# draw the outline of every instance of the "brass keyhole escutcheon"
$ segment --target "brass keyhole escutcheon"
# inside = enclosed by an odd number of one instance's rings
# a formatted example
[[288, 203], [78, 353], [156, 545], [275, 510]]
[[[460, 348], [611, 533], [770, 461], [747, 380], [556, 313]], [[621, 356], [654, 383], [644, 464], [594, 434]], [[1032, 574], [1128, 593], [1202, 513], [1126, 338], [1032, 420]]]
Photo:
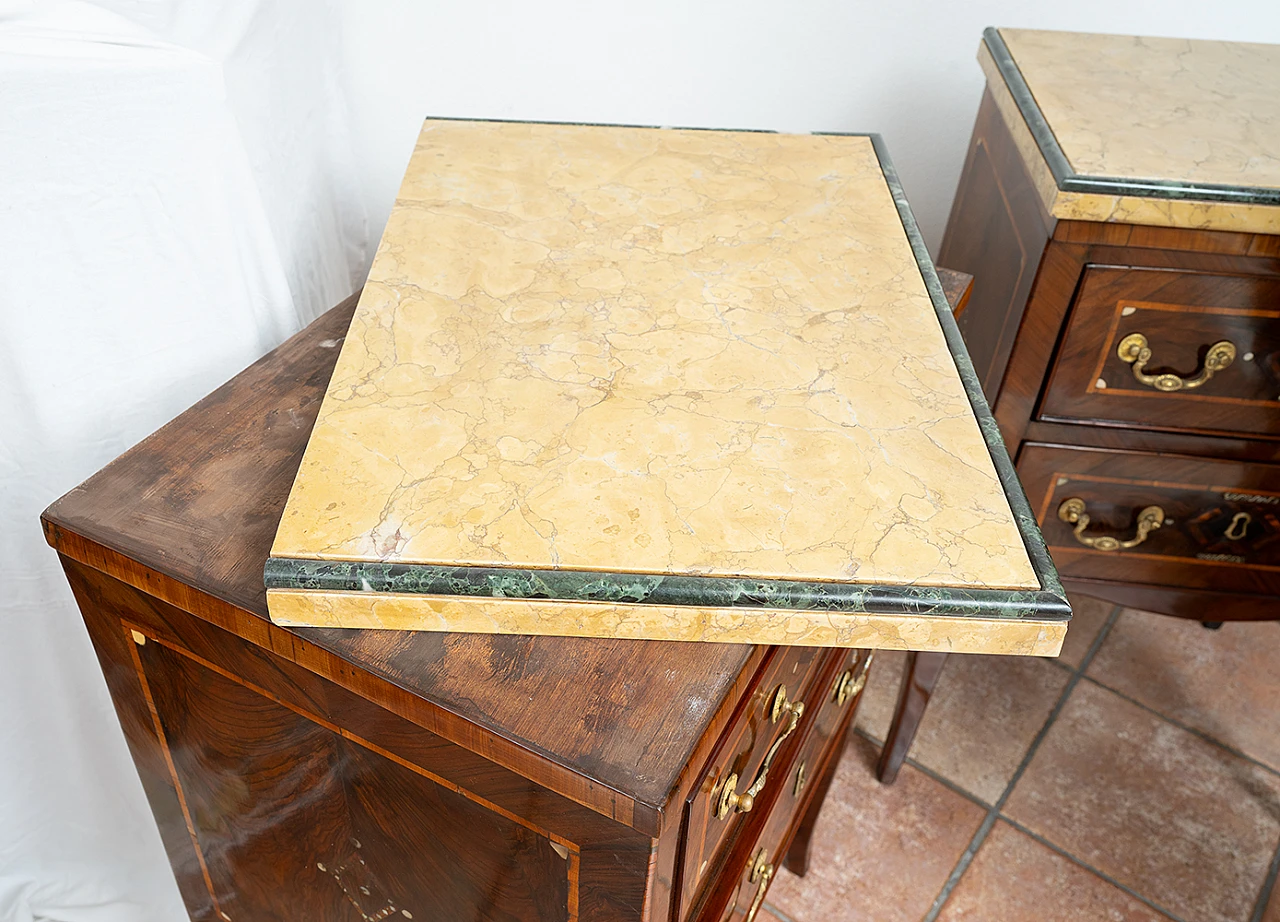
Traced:
[[1152, 352], [1147, 339], [1142, 333], [1132, 333], [1123, 338], [1117, 348], [1118, 358], [1133, 366], [1133, 375], [1138, 382], [1162, 392], [1171, 392], [1200, 387], [1212, 378], [1214, 374], [1230, 366], [1234, 361], [1237, 351], [1235, 345], [1229, 341], [1219, 341], [1209, 346], [1200, 372], [1190, 378], [1168, 373], [1155, 375], [1147, 374], [1144, 369], [1151, 360]]
[[1080, 544], [1101, 551], [1111, 551], [1132, 548], [1146, 541], [1151, 532], [1161, 527], [1165, 520], [1164, 512], [1160, 506], [1147, 506], [1139, 512], [1135, 537], [1124, 541], [1109, 535], [1089, 536], [1084, 533], [1090, 522], [1090, 518], [1086, 511], [1086, 502], [1082, 499], [1075, 496], [1064, 501], [1058, 508], [1058, 518], [1068, 524], [1074, 525], [1073, 535]]
[[793, 793], [796, 798], [800, 797], [807, 781], [807, 767], [805, 762], [801, 761], [797, 769], [796, 778], [794, 786]]
[[1251, 520], [1250, 514], [1244, 512], [1240, 512], [1235, 514], [1225, 533], [1226, 538], [1232, 540], [1240, 540], [1244, 538]]

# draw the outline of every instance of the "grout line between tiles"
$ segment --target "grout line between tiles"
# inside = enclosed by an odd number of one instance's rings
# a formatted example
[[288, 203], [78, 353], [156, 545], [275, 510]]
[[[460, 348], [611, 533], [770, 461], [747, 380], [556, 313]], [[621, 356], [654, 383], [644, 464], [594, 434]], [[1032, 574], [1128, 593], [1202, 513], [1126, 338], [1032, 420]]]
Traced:
[[1020, 832], [1097, 877], [1103, 880], [1175, 922], [1186, 922], [1182, 918], [1171, 911], [1139, 893], [1111, 876], [1092, 866], [1066, 850], [1007, 816], [1000, 816], [1001, 820]]
[[1135, 705], [1165, 722], [1169, 723], [1221, 748], [1238, 757], [1274, 775], [1280, 775], [1280, 771], [1229, 745], [1201, 730], [1161, 713], [1150, 706], [1134, 698], [1091, 676], [1082, 676], [1092, 684], [1108, 691]]
[[1250, 922], [1262, 922], [1263, 918], [1267, 911], [1268, 905], [1274, 892], [1278, 874], [1280, 874], [1280, 844], [1275, 852], [1269, 870], [1259, 894], [1255, 908], [1250, 918]]
[[798, 922], [793, 917], [783, 912], [767, 900], [763, 902], [763, 908], [777, 918], [781, 922]]
[[[955, 793], [970, 801], [987, 812], [992, 808], [992, 804], [964, 789], [954, 782], [933, 770], [907, 756], [905, 763]], [[882, 743], [876, 740], [862, 728], [855, 726], [854, 733], [882, 749]]]
[[1114, 606], [1088, 649], [1079, 666], [1075, 668], [1053, 709], [1032, 741], [1001, 795], [991, 807], [947, 879], [922, 922], [935, 922], [953, 891], [972, 862], [982, 844], [999, 817], [1014, 788], [1026, 770], [1042, 742], [1064, 708], [1072, 693], [1118, 618], [1122, 610], [1120, 606]]

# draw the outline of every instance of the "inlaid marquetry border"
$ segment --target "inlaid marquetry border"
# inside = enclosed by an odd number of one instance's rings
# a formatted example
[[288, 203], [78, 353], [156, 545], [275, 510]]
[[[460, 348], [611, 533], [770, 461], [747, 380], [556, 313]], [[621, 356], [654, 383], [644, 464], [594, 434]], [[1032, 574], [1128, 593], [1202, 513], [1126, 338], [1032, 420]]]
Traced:
[[[1053, 501], [1060, 487], [1073, 482], [1098, 483], [1185, 491], [1199, 493], [1223, 493], [1223, 502], [1232, 502], [1224, 497], [1227, 493], [1239, 493], [1251, 496], [1280, 498], [1280, 492], [1203, 484], [1188, 484], [1166, 481], [1145, 480], [1061, 471], [1052, 471], [1040, 511], [1040, 522], [1048, 521]], [[1177, 564], [1280, 572], [1280, 565], [1260, 564], [1246, 561], [1216, 560], [1169, 554], [1157, 554], [1127, 549], [1122, 552], [1125, 559], [1138, 559]], [[1059, 543], [1054, 545], [1061, 551], [1117, 556], [1115, 551], [1104, 551], [1078, 544]]]
[[1276, 399], [1267, 400], [1234, 397], [1202, 393], [1200, 390], [1167, 392], [1146, 388], [1127, 376], [1123, 386], [1109, 384], [1103, 388], [1097, 388], [1097, 381], [1102, 378], [1103, 369], [1115, 352], [1116, 338], [1124, 309], [1130, 307], [1139, 310], [1202, 314], [1237, 317], [1255, 317], [1273, 320], [1280, 319], [1280, 311], [1190, 305], [1123, 299], [1117, 301], [1106, 339], [1093, 374], [1087, 383], [1085, 393], [1096, 396], [1159, 398], [1247, 406], [1275, 408], [1279, 405]]
[[153, 642], [258, 695], [349, 741], [549, 840], [554, 850], [566, 858], [567, 890], [566, 922], [578, 922], [581, 849], [577, 843], [543, 828], [471, 791], [339, 726], [326, 718], [300, 707], [182, 647], [148, 632], [141, 625], [122, 619], [121, 624], [141, 688], [200, 868], [215, 911], [223, 920], [231, 920], [221, 907], [170, 748], [165, 730], [151, 691], [149, 682], [138, 648], [148, 642]]

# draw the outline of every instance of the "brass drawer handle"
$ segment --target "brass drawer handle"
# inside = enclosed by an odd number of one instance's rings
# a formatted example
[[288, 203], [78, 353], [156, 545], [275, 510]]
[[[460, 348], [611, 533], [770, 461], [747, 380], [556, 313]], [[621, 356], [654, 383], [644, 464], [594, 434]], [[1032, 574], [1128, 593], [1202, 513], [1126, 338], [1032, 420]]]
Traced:
[[1173, 374], [1148, 375], [1143, 370], [1152, 357], [1152, 352], [1145, 336], [1140, 333], [1133, 333], [1124, 337], [1119, 344], [1117, 352], [1120, 359], [1133, 365], [1133, 375], [1138, 382], [1164, 392], [1169, 392], [1200, 387], [1212, 378], [1215, 373], [1229, 367], [1236, 357], [1236, 347], [1229, 341], [1219, 341], [1209, 347], [1201, 371], [1193, 377], [1186, 378]]
[[717, 799], [715, 816], [722, 821], [734, 810], [740, 813], [748, 813], [753, 809], [755, 800], [765, 786], [773, 760], [785, 741], [796, 729], [805, 709], [803, 701], [789, 702], [785, 685], [780, 685], [773, 696], [770, 711], [771, 722], [776, 723], [785, 715], [790, 714], [790, 719], [786, 728], [777, 738], [767, 753], [755, 780], [747, 790], [739, 794], [735, 791], [739, 778], [736, 772], [730, 773], [724, 780]]
[[1086, 536], [1084, 533], [1091, 520], [1087, 514], [1085, 501], [1077, 497], [1072, 497], [1064, 501], [1058, 508], [1058, 518], [1064, 522], [1074, 525], [1073, 534], [1079, 543], [1100, 551], [1110, 551], [1131, 548], [1143, 543], [1151, 532], [1161, 527], [1165, 518], [1164, 512], [1160, 506], [1147, 506], [1139, 513], [1135, 538], [1122, 541], [1112, 536]]
[[848, 669], [841, 673], [834, 686], [833, 697], [839, 707], [847, 701], [858, 694], [865, 686], [869, 669], [874, 655], [874, 651], [868, 653], [866, 659], [858, 666], [857, 670]]
[[749, 882], [757, 884], [757, 892], [743, 922], [754, 922], [759, 910], [763, 903], [764, 897], [775, 871], [774, 865], [768, 862], [768, 850], [762, 846], [755, 855], [749, 872]]

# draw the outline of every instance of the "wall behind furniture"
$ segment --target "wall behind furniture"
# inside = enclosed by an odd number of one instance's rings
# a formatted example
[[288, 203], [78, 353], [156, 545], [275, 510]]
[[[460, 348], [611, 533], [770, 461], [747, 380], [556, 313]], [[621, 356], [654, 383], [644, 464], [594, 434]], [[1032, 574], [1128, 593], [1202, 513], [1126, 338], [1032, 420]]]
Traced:
[[1208, 3], [1196, 0], [728, 0], [617, 2], [423, 2], [419, 0], [344, 0], [346, 78], [352, 101], [353, 130], [373, 240], [380, 235], [422, 118], [428, 115], [806, 131], [875, 131], [884, 135], [926, 239], [936, 252], [960, 172], [984, 82], [975, 57], [982, 30], [987, 25], [1280, 43], [1280, 4], [1273, 0]]

